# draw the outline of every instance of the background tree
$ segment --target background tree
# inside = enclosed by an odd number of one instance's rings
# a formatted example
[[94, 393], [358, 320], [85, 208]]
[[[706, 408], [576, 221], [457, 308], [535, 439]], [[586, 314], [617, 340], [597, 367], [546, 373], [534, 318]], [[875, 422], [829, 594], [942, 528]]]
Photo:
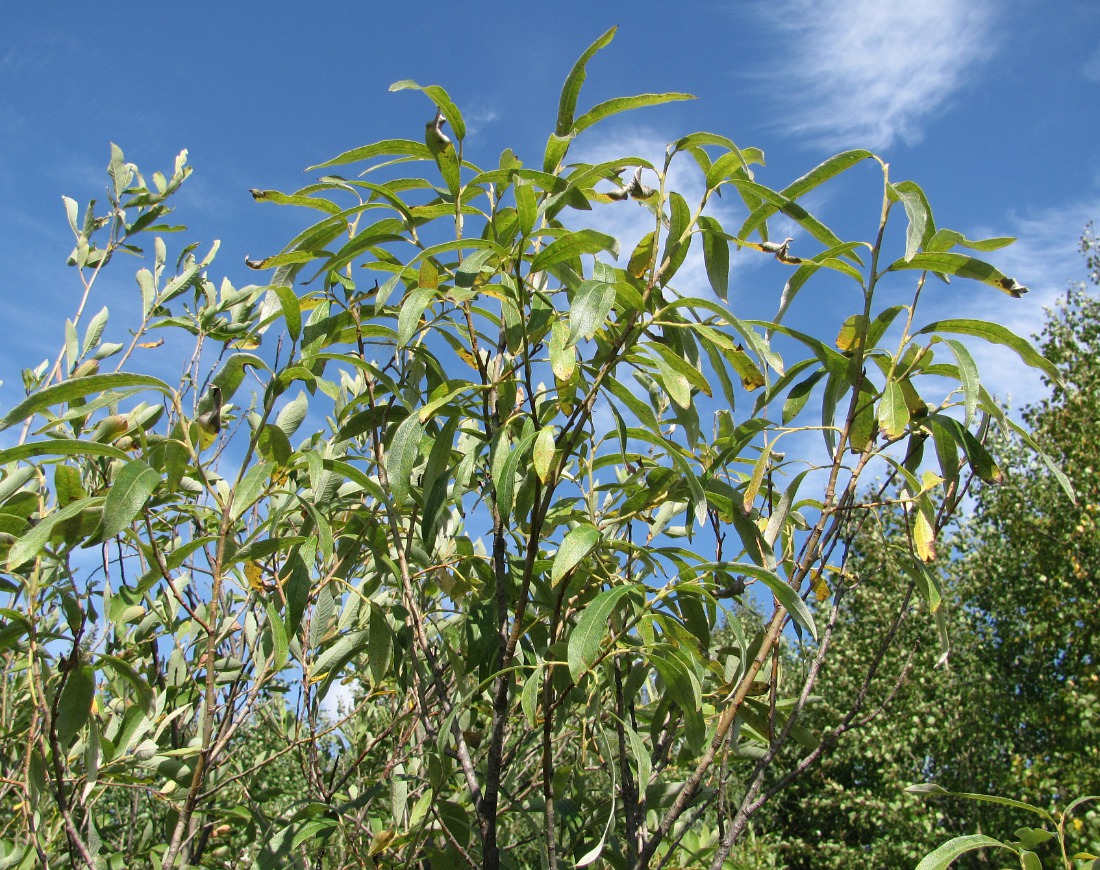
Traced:
[[[85, 293], [55, 362], [25, 373], [26, 396], [0, 422], [21, 439], [0, 453], [4, 594], [6, 860], [11, 864], [345, 866], [515, 867], [608, 864], [642, 870], [701, 848], [691, 837], [694, 820], [715, 812], [719, 831], [706, 856], [721, 868], [762, 805], [821, 753], [800, 723], [838, 620], [850, 519], [891, 510], [890, 500], [860, 498], [864, 476], [886, 467], [903, 480], [911, 524], [905, 554], [916, 586], [935, 606], [934, 543], [973, 473], [993, 481], [999, 473], [981, 438], [988, 417], [1010, 425], [983, 389], [961, 335], [996, 342], [1057, 379], [1057, 370], [1000, 325], [953, 318], [923, 325], [917, 307], [928, 277], [973, 279], [1015, 298], [1027, 289], [968, 252], [995, 251], [1009, 239], [973, 240], [936, 225], [923, 191], [866, 150], [843, 151], [777, 191], [755, 178], [764, 155], [709, 132], [679, 138], [657, 164], [629, 155], [601, 164], [566, 162], [573, 141], [607, 116], [687, 96], [646, 93], [576, 111], [588, 61], [613, 38], [609, 30], [588, 49], [567, 77], [545, 154], [534, 169], [508, 149], [485, 171], [467, 159], [463, 116], [442, 87], [397, 82], [431, 101], [424, 140], [386, 139], [320, 163], [321, 178], [295, 193], [253, 190], [255, 199], [321, 215], [276, 255], [248, 264], [270, 275], [265, 285], [239, 288], [207, 277], [214, 255], [185, 246], [172, 269], [163, 239], [170, 197], [189, 175], [183, 154], [171, 175], [145, 178], [113, 147], [106, 210], [65, 201]], [[873, 170], [881, 191], [871, 240], [845, 240], [806, 210], [800, 199], [855, 166]], [[152, 234], [152, 261], [136, 273], [141, 306], [126, 343], [107, 343], [108, 309], [84, 316], [103, 269]], [[770, 323], [741, 320], [728, 303], [730, 246], [772, 259], [787, 273], [779, 312]], [[831, 274], [848, 283], [850, 314], [810, 336], [781, 321], [807, 282]], [[651, 226], [619, 265], [619, 239], [584, 226], [587, 211], [641, 209]], [[782, 678], [787, 634], [817, 639], [813, 661], [789, 683]], [[701, 251], [710, 290], [687, 296], [676, 277], [692, 250]], [[161, 344], [179, 371], [135, 372], [137, 355]], [[672, 162], [688, 164], [701, 184], [693, 200], [668, 185]], [[771, 239], [769, 220], [798, 224], [808, 251]], [[350, 681], [355, 703], [334, 719], [325, 700]], [[711, 208], [720, 191], [741, 205], [724, 229]], [[939, 474], [916, 475], [924, 442], [936, 443]], [[909, 305], [883, 303], [883, 281], [911, 290]], [[818, 620], [803, 600], [815, 591], [835, 605]], [[793, 449], [808, 430], [824, 441], [824, 454]], [[792, 768], [778, 770], [792, 741], [803, 746]], [[258, 753], [243, 749], [257, 732], [273, 735]], [[894, 250], [893, 221], [905, 222], [905, 246]]]
[[[1032, 822], [1027, 813], [1001, 805], [952, 800], [928, 806], [899, 791], [910, 783], [932, 781], [950, 791], [988, 794], [1024, 800], [1051, 811], [1095, 790], [1100, 768], [1098, 748], [1097, 640], [1100, 622], [1096, 609], [1100, 484], [1096, 432], [1100, 424], [1100, 300], [1082, 284], [1071, 289], [1050, 313], [1039, 340], [1041, 351], [1062, 371], [1061, 383], [1050, 382], [1051, 396], [1021, 412], [1028, 430], [1073, 482], [1078, 500], [1070, 500], [1056, 477], [1019, 438], [1004, 438], [998, 449], [1005, 475], [1001, 486], [977, 486], [973, 509], [950, 538], [955, 558], [941, 563], [945, 626], [952, 647], [947, 668], [934, 668], [940, 654], [934, 626], [916, 612], [927, 605], [911, 596], [899, 542], [906, 534], [901, 516], [878, 526], [864, 525], [854, 542], [850, 569], [855, 582], [837, 632], [836, 647], [824, 668], [823, 701], [814, 718], [824, 730], [846, 716], [864, 685], [858, 663], [874, 656], [900, 613], [904, 618], [881, 675], [871, 683], [861, 718], [888, 700], [887, 710], [844, 736], [833, 753], [778, 801], [766, 823], [790, 837], [786, 853], [793, 867], [910, 867], [948, 836], [976, 832], [1005, 834]], [[1100, 834], [1092, 808], [1084, 807], [1071, 832], [1079, 847], [1100, 853]], [[1097, 284], [1096, 242], [1090, 226], [1081, 238], [1091, 283]], [[981, 855], [965, 859], [981, 866]]]

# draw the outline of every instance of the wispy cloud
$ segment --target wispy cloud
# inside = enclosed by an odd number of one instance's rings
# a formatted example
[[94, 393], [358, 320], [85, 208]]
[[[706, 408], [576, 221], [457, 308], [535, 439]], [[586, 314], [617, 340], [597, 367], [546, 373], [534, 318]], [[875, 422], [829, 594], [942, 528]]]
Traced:
[[914, 3], [851, 0], [823, 3], [812, 0], [783, 0], [765, 7], [768, 20], [789, 36], [781, 63], [764, 74], [776, 95], [776, 104], [783, 116], [778, 124], [792, 134], [821, 141], [834, 148], [857, 143], [881, 150], [899, 141], [910, 143], [921, 140], [923, 121], [942, 108], [970, 73], [991, 55], [995, 41], [993, 31], [994, 5], [988, 0], [924, 0]]

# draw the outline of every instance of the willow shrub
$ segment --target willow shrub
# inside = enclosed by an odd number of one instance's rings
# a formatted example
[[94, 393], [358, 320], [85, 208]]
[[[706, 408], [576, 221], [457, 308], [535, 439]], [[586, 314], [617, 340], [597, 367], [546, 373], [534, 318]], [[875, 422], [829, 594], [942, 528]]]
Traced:
[[[55, 362], [23, 373], [27, 395], [0, 420], [10, 439], [0, 454], [3, 622], [3, 858], [5, 866], [335, 866], [510, 867], [608, 865], [644, 869], [669, 859], [721, 866], [763, 801], [800, 769], [772, 770], [779, 749], [794, 740], [806, 767], [826, 744], [799, 724], [831, 636], [830, 607], [807, 607], [808, 595], [840, 606], [846, 529], [890, 505], [858, 495], [870, 470], [901, 483], [908, 522], [904, 575], [936, 611], [935, 540], [972, 475], [994, 481], [1000, 472], [981, 439], [990, 421], [1011, 427], [982, 386], [968, 344], [993, 341], [1056, 380], [1058, 372], [1022, 340], [996, 324], [960, 319], [923, 322], [918, 297], [983, 290], [1017, 298], [1026, 288], [975, 256], [1011, 240], [972, 241], [936, 225], [924, 193], [867, 150], [844, 151], [777, 191], [755, 179], [762, 152], [706, 132], [671, 143], [661, 164], [629, 156], [598, 164], [566, 161], [575, 137], [616, 113], [687, 97], [676, 93], [624, 97], [576, 111], [588, 61], [613, 38], [610, 30], [586, 51], [567, 77], [541, 166], [526, 166], [509, 149], [487, 170], [466, 159], [464, 117], [443, 88], [400, 82], [432, 103], [424, 140], [384, 139], [319, 164], [320, 179], [297, 192], [253, 191], [253, 197], [320, 217], [275, 256], [249, 263], [267, 283], [239, 288], [207, 277], [214, 254], [186, 247], [173, 266], [159, 233], [188, 167], [147, 180], [113, 148], [106, 208], [65, 200], [84, 297]], [[843, 240], [804, 207], [805, 197], [860, 166], [882, 177], [871, 239]], [[773, 322], [740, 319], [730, 301], [730, 249], [777, 261], [789, 272]], [[140, 315], [121, 344], [107, 342], [108, 308], [88, 317], [101, 272], [151, 239], [151, 260], [136, 273]], [[830, 273], [849, 285], [833, 302], [851, 309], [838, 334], [806, 334], [782, 322], [802, 288]], [[588, 226], [590, 214], [643, 209], [652, 227], [631, 250]], [[781, 645], [797, 634], [814, 650], [812, 665], [794, 681], [778, 678]], [[691, 199], [668, 185], [670, 166], [684, 162], [701, 194]], [[881, 301], [883, 280], [906, 288], [907, 305]], [[700, 252], [709, 288], [683, 277]], [[798, 245], [770, 237], [774, 222], [797, 229]], [[687, 829], [706, 812], [719, 820], [709, 835]], [[350, 702], [331, 714], [338, 687]]]

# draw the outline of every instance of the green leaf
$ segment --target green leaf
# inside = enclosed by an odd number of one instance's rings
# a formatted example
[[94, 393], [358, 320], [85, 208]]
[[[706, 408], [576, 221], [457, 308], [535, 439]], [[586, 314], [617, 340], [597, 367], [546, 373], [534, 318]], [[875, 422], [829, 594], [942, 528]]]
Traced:
[[69, 402], [88, 395], [108, 390], [135, 387], [145, 387], [154, 389], [169, 397], [173, 394], [172, 389], [162, 380], [151, 376], [123, 373], [93, 375], [69, 380], [42, 390], [28, 397], [11, 409], [0, 422], [0, 430], [8, 428], [51, 406]]
[[945, 870], [959, 857], [967, 852], [990, 848], [1004, 848], [1014, 852], [1016, 851], [1000, 841], [984, 835], [965, 835], [953, 839], [942, 845], [933, 852], [923, 858], [915, 870]]
[[683, 196], [675, 191], [668, 194], [670, 217], [665, 249], [661, 261], [660, 285], [664, 286], [676, 273], [685, 259], [691, 244], [692, 236], [689, 232], [685, 237], [691, 221], [691, 211]]
[[678, 656], [670, 655], [650, 655], [650, 659], [665, 685], [668, 695], [686, 713], [692, 713], [699, 710], [702, 702], [701, 693], [701, 685], [697, 677]]
[[[528, 454], [537, 433], [532, 430], [508, 451], [502, 462], [494, 462], [493, 479], [497, 509], [502, 519], [505, 523], [512, 510], [514, 502], [515, 482], [520, 463]], [[503, 439], [498, 450], [503, 449]]]
[[309, 678], [314, 681], [325, 679], [329, 684], [352, 657], [362, 651], [367, 644], [368, 630], [356, 630], [338, 635], [333, 645], [327, 649], [314, 661]]
[[278, 299], [288, 331], [293, 341], [297, 341], [301, 333], [302, 321], [300, 302], [292, 288], [287, 286], [271, 286], [268, 291], [273, 293]]
[[990, 322], [970, 319], [949, 319], [929, 323], [914, 335], [945, 333], [952, 333], [968, 335], [982, 339], [991, 343], [1002, 345], [1014, 351], [1024, 363], [1041, 371], [1055, 384], [1062, 385], [1061, 375], [1056, 366], [1044, 358], [1030, 343], [999, 324]]
[[651, 342], [644, 344], [644, 349], [654, 360], [669, 392], [676, 403], [685, 409], [691, 406], [691, 386], [697, 389], [711, 397], [712, 390], [709, 382], [704, 375], [687, 360], [662, 343]]
[[725, 302], [728, 298], [729, 268], [729, 243], [718, 221], [706, 215], [698, 217], [698, 225], [702, 231], [704, 262], [708, 279], [715, 294]]
[[551, 582], [556, 585], [598, 545], [600, 538], [600, 531], [590, 524], [582, 524], [574, 528], [566, 535], [553, 560], [551, 571]]
[[575, 292], [569, 314], [569, 334], [565, 347], [570, 349], [582, 339], [591, 340], [607, 319], [616, 299], [616, 291], [613, 285], [594, 280], [585, 280]]
[[416, 464], [419, 457], [419, 446], [424, 431], [416, 414], [408, 417], [399, 425], [392, 438], [385, 455], [385, 466], [390, 490], [396, 504], [401, 505], [408, 499], [411, 489], [412, 470]]
[[575, 121], [573, 127], [573, 134], [578, 133], [600, 121], [610, 116], [624, 111], [676, 101], [692, 100], [696, 99], [692, 94], [670, 92], [668, 93], [653, 93], [610, 99], [595, 106]]
[[567, 650], [567, 659], [570, 672], [574, 682], [578, 682], [580, 678], [597, 659], [607, 628], [607, 620], [621, 599], [637, 590], [636, 585], [624, 585], [600, 592], [582, 611], [579, 620], [569, 636]]
[[1056, 825], [1058, 821], [1052, 814], [1041, 808], [1016, 800], [993, 795], [949, 791], [934, 783], [919, 783], [903, 789], [907, 793], [924, 796], [935, 796], [940, 797], [947, 796], [967, 799], [979, 802], [991, 803], [1029, 812], [1040, 816], [1049, 822]]
[[935, 233], [935, 227], [929, 203], [922, 189], [912, 181], [904, 181], [889, 186], [890, 193], [901, 201], [909, 220], [905, 259], [910, 260], [925, 246]]
[[566, 234], [556, 239], [534, 257], [529, 267], [532, 272], [542, 271], [558, 263], [569, 260], [582, 254], [594, 254], [605, 251], [611, 253], [614, 258], [618, 256], [619, 243], [614, 237], [591, 229], [585, 229]]
[[968, 240], [962, 234], [952, 230], [944, 229], [938, 229], [925, 245], [926, 252], [945, 252], [957, 245], [966, 248], [983, 252], [989, 252], [1000, 249], [1013, 243], [1017, 240], [1012, 237], [1001, 237], [982, 240]]
[[143, 675], [138, 672], [130, 663], [113, 655], [101, 654], [97, 660], [100, 666], [110, 668], [134, 690], [137, 702], [141, 709], [148, 713], [152, 713], [154, 707], [155, 697], [153, 690]]
[[280, 411], [276, 418], [275, 425], [288, 437], [293, 436], [303, 420], [308, 409], [308, 398], [304, 390], [300, 390], [297, 396]]
[[910, 417], [903, 390], [901, 386], [897, 381], [890, 379], [885, 386], [879, 403], [877, 419], [880, 428], [887, 437], [896, 438], [903, 434], [910, 422]]
[[160, 475], [141, 460], [134, 459], [124, 466], [115, 476], [104, 503], [102, 540], [107, 541], [119, 534], [128, 527], [148, 500], [160, 481]]
[[295, 194], [291, 195], [285, 194], [275, 190], [267, 190], [251, 189], [250, 192], [256, 202], [270, 202], [276, 204], [302, 206], [319, 210], [331, 215], [339, 215], [343, 210], [340, 206], [330, 200], [315, 196]]
[[248, 470], [232, 492], [231, 501], [232, 506], [230, 516], [234, 521], [240, 518], [260, 497], [272, 473], [276, 467], [273, 462], [264, 462], [255, 465]]
[[274, 604], [269, 600], [264, 602], [272, 641], [272, 661], [271, 668], [272, 672], [277, 673], [282, 670], [286, 662], [289, 648], [287, 630]]
[[961, 385], [963, 389], [965, 412], [964, 426], [969, 427], [977, 409], [981, 388], [977, 365], [967, 349], [961, 342], [953, 339], [934, 339], [947, 344], [955, 359]]
[[55, 728], [59, 741], [66, 746], [70, 740], [88, 722], [94, 697], [95, 687], [94, 669], [89, 664], [81, 664], [70, 670], [58, 701]]
[[[875, 157], [871, 152], [864, 150], [851, 150], [834, 155], [780, 191], [780, 198], [768, 200], [754, 209], [737, 234], [739, 238], [746, 239], [770, 217], [780, 211], [788, 214], [801, 222], [806, 213], [800, 209], [792, 215], [790, 207], [792, 201], [807, 193], [826, 181], [845, 171], [863, 160]], [[827, 245], [839, 244], [839, 239], [829, 233], [833, 240], [827, 242], [823, 235], [819, 235], [819, 225], [811, 230], [810, 225], [804, 223], [810, 234]], [[734, 181], [739, 187], [745, 182]], [[853, 260], [860, 262], [858, 257], [852, 255]]]
[[1014, 298], [1018, 298], [1028, 292], [1028, 288], [1020, 284], [1016, 280], [1006, 276], [990, 264], [978, 259], [955, 253], [920, 253], [908, 259], [897, 260], [888, 267], [886, 271], [914, 270], [928, 271], [943, 275], [951, 275], [978, 281], [1001, 290]]
[[108, 311], [107, 307], [103, 307], [89, 322], [85, 332], [82, 347], [83, 353], [87, 354], [92, 349], [98, 346], [108, 319]]
[[640, 279], [649, 271], [653, 264], [657, 248], [657, 240], [655, 232], [649, 232], [642, 238], [629, 258], [627, 270], [634, 277]]
[[406, 89], [419, 90], [429, 97], [442, 113], [459, 141], [463, 140], [466, 136], [466, 130], [463, 118], [457, 107], [443, 88], [437, 85], [420, 86], [413, 80], [403, 80], [394, 83], [389, 88], [390, 93]]
[[826, 373], [822, 369], [814, 372], [808, 377], [794, 386], [788, 394], [782, 409], [782, 423], [785, 427], [802, 411], [809, 399], [813, 388], [816, 384]]
[[431, 288], [418, 288], [411, 292], [401, 305], [398, 320], [398, 329], [396, 343], [398, 348], [406, 347], [414, 335], [419, 331], [422, 317], [425, 311], [438, 292]]
[[652, 758], [642, 739], [629, 723], [624, 722], [623, 727], [635, 759], [637, 771], [637, 782], [643, 792], [650, 780], [652, 772]]
[[45, 517], [12, 545], [7, 557], [7, 569], [13, 572], [17, 567], [35, 557], [45, 546], [58, 526], [85, 510], [97, 507], [103, 502], [103, 497], [91, 497], [74, 502], [66, 507]]
[[386, 156], [409, 157], [426, 160], [432, 160], [432, 154], [424, 143], [405, 139], [392, 139], [378, 142], [350, 150], [326, 162], [309, 167], [307, 171], [312, 171], [357, 162], [379, 156]]
[[[560, 96], [555, 134], [560, 137], [569, 136], [573, 128], [576, 107], [580, 91], [586, 77], [586, 65], [595, 53], [610, 44], [618, 28], [613, 26], [588, 47], [574, 65], [567, 77]], [[554, 161], [554, 165], [546, 170], [552, 172], [558, 161]]]
[[538, 690], [541, 684], [542, 668], [537, 666], [526, 679], [521, 692], [521, 707], [530, 728], [534, 729], [537, 725]]
[[817, 633], [816, 624], [810, 611], [805, 603], [795, 590], [774, 572], [760, 567], [740, 563], [731, 566], [730, 570], [745, 574], [764, 583], [772, 593], [778, 602], [794, 619], [799, 625], [809, 631], [813, 638], [817, 640]]
[[367, 643], [368, 659], [373, 685], [377, 686], [382, 685], [389, 674], [393, 653], [393, 633], [382, 610], [372, 608], [368, 629]]
[[37, 456], [65, 456], [69, 455], [88, 456], [102, 456], [127, 462], [131, 457], [126, 453], [113, 445], [90, 441], [83, 441], [72, 439], [53, 439], [39, 442], [30, 442], [0, 451], [0, 465]]

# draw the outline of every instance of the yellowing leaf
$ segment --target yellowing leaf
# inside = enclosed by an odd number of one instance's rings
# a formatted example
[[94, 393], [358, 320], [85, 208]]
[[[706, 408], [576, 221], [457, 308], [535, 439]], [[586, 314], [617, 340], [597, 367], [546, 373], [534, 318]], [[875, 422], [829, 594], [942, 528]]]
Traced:
[[434, 289], [438, 288], [438, 271], [429, 258], [422, 261], [419, 272], [418, 283], [421, 288]]
[[913, 518], [913, 543], [918, 557], [926, 563], [934, 561], [936, 555], [935, 550], [935, 532], [933, 524], [934, 513], [930, 502], [926, 497], [922, 497], [918, 502]]
[[841, 352], [846, 353], [856, 350], [861, 342], [861, 337], [866, 328], [866, 317], [860, 314], [856, 314], [848, 317], [844, 322], [837, 336], [836, 345]]
[[540, 481], [544, 483], [548, 480], [555, 453], [555, 442], [553, 429], [548, 426], [539, 431], [534, 443], [532, 457], [534, 469]]
[[642, 278], [651, 266], [656, 252], [656, 238], [654, 233], [650, 231], [640, 242], [631, 255], [628, 264], [628, 272], [636, 278]]
[[264, 584], [262, 580], [262, 566], [258, 563], [254, 561], [249, 561], [244, 568], [245, 577], [252, 591], [258, 593], [264, 591]]
[[827, 583], [822, 575], [819, 575], [814, 579], [812, 588], [816, 598], [819, 602], [823, 602], [827, 600], [831, 593]]

